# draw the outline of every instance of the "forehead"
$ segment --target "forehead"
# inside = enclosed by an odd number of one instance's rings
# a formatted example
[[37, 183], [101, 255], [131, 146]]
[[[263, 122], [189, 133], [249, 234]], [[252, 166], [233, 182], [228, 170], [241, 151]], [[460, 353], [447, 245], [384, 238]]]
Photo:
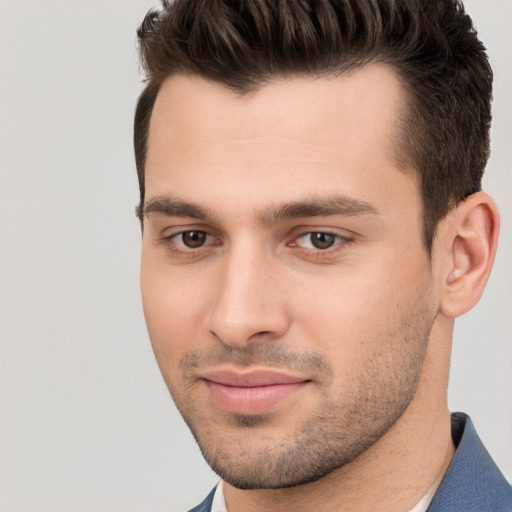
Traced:
[[173, 123], [180, 122], [179, 133], [174, 132], [175, 137], [179, 135], [209, 138], [213, 135], [220, 138], [236, 136], [240, 138], [268, 134], [270, 126], [274, 134], [280, 133], [284, 136], [313, 138], [321, 142], [342, 135], [346, 138], [357, 138], [361, 134], [354, 129], [372, 130], [372, 125], [377, 129], [381, 128], [384, 122], [388, 122], [387, 131], [392, 137], [395, 132], [397, 117], [404, 104], [403, 86], [396, 75], [387, 65], [372, 64], [336, 77], [294, 77], [272, 81], [249, 93], [239, 94], [220, 84], [195, 76], [176, 75], [164, 80], [155, 103], [150, 123], [150, 143], [161, 134], [165, 136], [171, 134]]
[[294, 200], [286, 194], [311, 192], [317, 194], [338, 185], [342, 186], [344, 195], [378, 187], [381, 195], [394, 184], [386, 184], [388, 170], [399, 173], [396, 155], [400, 113], [405, 104], [403, 88], [394, 72], [385, 66], [373, 64], [339, 77], [320, 78], [298, 77], [273, 81], [251, 93], [240, 95], [219, 84], [197, 77], [175, 75], [164, 82], [156, 100], [150, 124], [146, 170], [146, 196], [181, 193], [196, 202], [235, 193], [264, 202], [266, 197], [275, 203], [275, 191], [279, 189], [282, 200]]

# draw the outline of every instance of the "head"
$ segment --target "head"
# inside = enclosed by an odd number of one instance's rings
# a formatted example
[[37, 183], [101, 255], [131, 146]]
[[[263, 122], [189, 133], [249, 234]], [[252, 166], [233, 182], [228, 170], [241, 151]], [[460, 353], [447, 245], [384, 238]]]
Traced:
[[140, 217], [144, 224], [141, 282], [145, 314], [155, 354], [171, 394], [211, 466], [228, 482], [240, 488], [283, 488], [314, 481], [349, 464], [385, 444], [404, 417], [424, 417], [445, 405], [452, 317], [466, 311], [478, 300], [491, 266], [496, 243], [497, 218], [494, 206], [478, 188], [487, 156], [491, 73], [482, 47], [460, 5], [449, 1], [383, 1], [375, 2], [178, 0], [147, 16], [140, 30], [142, 58], [149, 79], [138, 103], [135, 124], [135, 148], [141, 191]]

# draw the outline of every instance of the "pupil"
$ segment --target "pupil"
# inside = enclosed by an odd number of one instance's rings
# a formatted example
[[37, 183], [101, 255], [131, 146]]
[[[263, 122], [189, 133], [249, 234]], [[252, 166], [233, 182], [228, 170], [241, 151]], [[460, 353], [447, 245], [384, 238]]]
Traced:
[[189, 231], [182, 234], [182, 238], [183, 242], [187, 247], [192, 248], [196, 248], [200, 247], [204, 244], [206, 237], [206, 233], [201, 231]]
[[334, 244], [335, 240], [335, 236], [331, 234], [323, 233], [320, 232], [316, 233], [311, 233], [311, 241], [313, 246], [318, 249], [326, 249], [330, 247]]

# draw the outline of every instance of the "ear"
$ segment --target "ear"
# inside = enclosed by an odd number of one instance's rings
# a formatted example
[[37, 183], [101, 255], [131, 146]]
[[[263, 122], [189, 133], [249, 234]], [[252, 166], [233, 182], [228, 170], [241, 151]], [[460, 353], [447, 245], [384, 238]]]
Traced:
[[442, 287], [440, 309], [446, 316], [453, 318], [457, 317], [467, 312], [477, 304], [483, 292], [492, 268], [497, 248], [499, 229], [499, 215], [496, 204], [490, 196], [483, 192], [477, 192], [469, 197], [448, 214], [443, 227], [444, 232], [440, 240], [444, 257], [441, 283]]

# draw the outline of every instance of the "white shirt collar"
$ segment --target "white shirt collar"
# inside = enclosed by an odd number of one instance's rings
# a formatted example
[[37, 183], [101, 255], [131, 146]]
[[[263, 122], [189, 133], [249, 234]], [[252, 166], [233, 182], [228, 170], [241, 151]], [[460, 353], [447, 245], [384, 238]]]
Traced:
[[211, 512], [228, 512], [225, 500], [223, 488], [223, 483], [224, 482], [220, 481], [216, 489], [213, 500], [212, 505]]

